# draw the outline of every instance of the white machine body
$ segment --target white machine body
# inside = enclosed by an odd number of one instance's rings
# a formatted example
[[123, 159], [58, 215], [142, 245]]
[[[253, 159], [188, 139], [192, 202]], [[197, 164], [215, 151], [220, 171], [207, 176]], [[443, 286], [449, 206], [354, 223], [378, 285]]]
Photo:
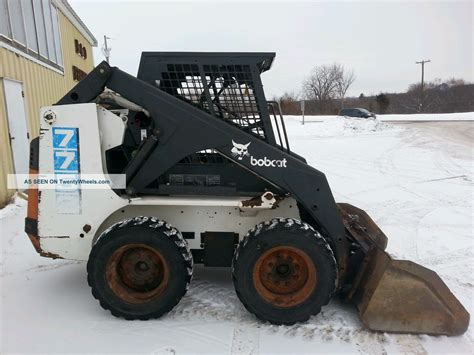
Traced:
[[[45, 253], [66, 259], [87, 260], [92, 246], [103, 231], [116, 222], [135, 216], [145, 216], [156, 217], [167, 222], [186, 236], [190, 249], [202, 249], [201, 234], [208, 232], [234, 232], [241, 238], [252, 228], [259, 223], [280, 216], [288, 218], [300, 218], [296, 201], [289, 197], [276, 200], [272, 193], [263, 191], [260, 203], [244, 203], [253, 197], [247, 196], [212, 197], [194, 196], [150, 196], [134, 198], [125, 195], [119, 196], [109, 185], [99, 189], [86, 188], [80, 185], [76, 189], [68, 190], [46, 188], [38, 185], [38, 233], [41, 249]], [[57, 175], [68, 174], [107, 174], [105, 152], [109, 149], [122, 144], [125, 128], [126, 116], [111, 112], [93, 103], [45, 107], [41, 109], [40, 117], [39, 174]]]

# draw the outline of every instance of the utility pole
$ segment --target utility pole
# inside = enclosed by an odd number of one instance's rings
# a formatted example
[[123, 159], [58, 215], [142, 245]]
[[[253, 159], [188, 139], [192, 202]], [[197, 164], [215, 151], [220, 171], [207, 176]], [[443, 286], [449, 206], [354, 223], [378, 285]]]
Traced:
[[424, 67], [425, 63], [428, 63], [432, 61], [430, 60], [423, 60], [421, 61], [417, 61], [416, 64], [421, 64], [422, 71], [421, 80], [421, 96], [420, 111], [423, 111], [424, 91]]
[[107, 63], [109, 63], [110, 55], [111, 48], [109, 48], [107, 43], [107, 39], [110, 39], [110, 37], [107, 37], [105, 34], [104, 36], [104, 47], [102, 48], [104, 56], [105, 56]]

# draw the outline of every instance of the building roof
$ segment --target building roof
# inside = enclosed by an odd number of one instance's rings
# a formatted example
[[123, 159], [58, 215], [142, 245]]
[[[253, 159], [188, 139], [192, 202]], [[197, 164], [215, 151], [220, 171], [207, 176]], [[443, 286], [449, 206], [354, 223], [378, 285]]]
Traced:
[[53, 0], [53, 1], [61, 11], [77, 29], [88, 41], [93, 47], [96, 47], [98, 43], [94, 36], [71, 6], [67, 0]]

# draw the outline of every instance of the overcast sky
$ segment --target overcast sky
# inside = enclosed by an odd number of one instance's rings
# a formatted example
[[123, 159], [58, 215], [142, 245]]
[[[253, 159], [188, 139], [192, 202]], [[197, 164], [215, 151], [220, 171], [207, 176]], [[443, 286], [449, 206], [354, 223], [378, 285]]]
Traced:
[[68, 0], [75, 10], [98, 40], [99, 45], [94, 54], [96, 64], [103, 60], [101, 49], [104, 34], [110, 37], [111, 63], [136, 76], [141, 51], [267, 51], [276, 52], [276, 59], [271, 70], [263, 75], [267, 98], [288, 91], [300, 92], [302, 80], [315, 65], [337, 62], [353, 70], [358, 78], [348, 92], [352, 95], [405, 91], [410, 84], [420, 80], [421, 68], [414, 62], [424, 59], [432, 59], [425, 67], [425, 80], [456, 77], [474, 81], [473, 72], [473, 1], [419, 2], [408, 1], [390, 2], [230, 2], [222, 1], [216, 2], [110, 1]]

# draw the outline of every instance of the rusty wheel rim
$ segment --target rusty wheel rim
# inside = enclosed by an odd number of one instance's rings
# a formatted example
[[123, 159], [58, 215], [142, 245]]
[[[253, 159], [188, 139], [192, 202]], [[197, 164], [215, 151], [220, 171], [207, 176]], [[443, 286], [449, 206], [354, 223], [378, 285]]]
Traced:
[[169, 279], [169, 268], [167, 262], [160, 252], [153, 248], [144, 244], [128, 244], [116, 250], [109, 259], [106, 266], [106, 276], [109, 287], [118, 297], [127, 302], [135, 304], [140, 303], [145, 303], [153, 299], [162, 294], [168, 283]]
[[316, 268], [310, 257], [303, 250], [290, 246], [280, 246], [269, 250], [259, 257], [254, 267], [253, 274], [254, 285], [259, 295], [267, 302], [277, 307], [284, 308], [288, 308], [296, 306], [302, 303], [309, 298], [316, 288], [317, 282], [317, 275]]

